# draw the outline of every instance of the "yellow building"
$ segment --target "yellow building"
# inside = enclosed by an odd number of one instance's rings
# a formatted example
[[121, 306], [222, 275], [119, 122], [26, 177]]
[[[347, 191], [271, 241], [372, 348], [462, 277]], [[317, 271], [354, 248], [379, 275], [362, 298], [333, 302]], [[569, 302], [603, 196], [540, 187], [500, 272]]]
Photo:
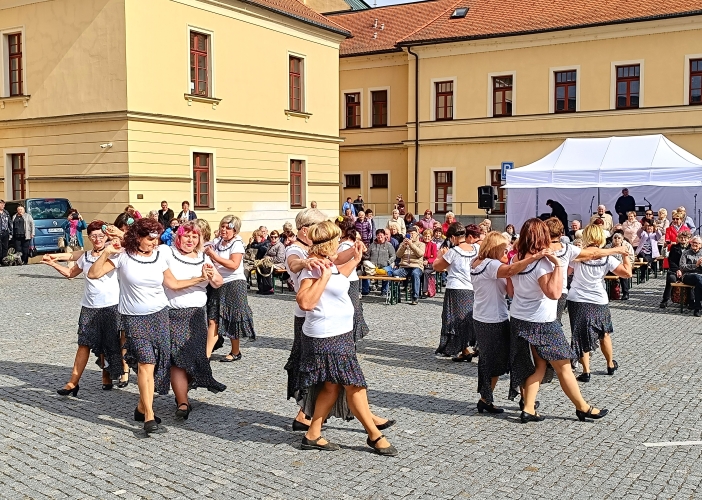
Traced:
[[243, 219], [246, 233], [262, 224], [277, 229], [313, 200], [330, 213], [338, 211], [339, 108], [328, 104], [337, 101], [339, 46], [349, 32], [296, 0], [0, 0], [0, 63], [0, 150], [3, 168], [2, 198], [67, 197], [88, 219], [99, 217], [110, 221], [130, 203], [144, 215], [167, 199], [176, 215], [185, 199], [200, 217], [216, 224], [224, 214], [234, 213]]
[[[477, 214], [477, 186], [500, 185], [500, 163], [510, 161], [517, 167], [533, 162], [557, 148], [565, 138], [638, 135], [660, 133], [697, 156], [702, 156], [702, 37], [702, 5], [699, 1], [637, 2], [618, 0], [607, 2], [526, 2], [515, 0], [437, 0], [327, 16], [354, 34], [340, 45], [340, 134], [345, 140], [340, 149], [340, 178], [343, 198], [360, 194], [377, 213], [388, 213], [397, 195], [402, 193], [410, 211], [430, 209], [439, 213], [449, 210], [463, 214]], [[493, 213], [502, 213], [504, 205], [500, 202]], [[505, 195], [498, 187], [501, 202]]]

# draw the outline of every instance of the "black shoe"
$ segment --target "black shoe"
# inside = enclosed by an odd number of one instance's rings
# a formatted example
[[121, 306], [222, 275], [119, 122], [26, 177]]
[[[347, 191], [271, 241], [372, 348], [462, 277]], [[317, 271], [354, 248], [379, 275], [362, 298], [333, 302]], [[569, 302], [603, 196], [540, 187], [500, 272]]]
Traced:
[[332, 451], [336, 451], [340, 450], [340, 446], [338, 444], [327, 442], [327, 444], [323, 445], [318, 444], [318, 442], [321, 438], [321, 436], [315, 440], [311, 440], [303, 436], [301, 447], [302, 450], [313, 450]]
[[694, 309], [693, 316], [698, 317], [700, 317], [701, 316], [700, 309]]
[[[145, 414], [139, 411], [137, 406], [134, 411], [134, 421], [140, 422], [144, 422], [145, 420]], [[155, 418], [156, 423], [160, 424], [161, 423], [161, 419], [155, 415], [154, 419]]]
[[628, 293], [624, 293], [624, 295], [623, 293], [620, 300], [629, 300], [629, 295]]
[[385, 437], [382, 433], [381, 436], [374, 440], [371, 440], [369, 436], [367, 439], [367, 443], [369, 447], [373, 448], [376, 454], [383, 456], [396, 456], [398, 453], [397, 449], [391, 445], [385, 448], [377, 448], [376, 446], [377, 442]]
[[593, 420], [600, 419], [604, 417], [608, 414], [608, 410], [604, 409], [600, 410], [598, 414], [592, 414], [593, 407], [591, 405], [586, 413], [580, 410], [576, 410], [576, 416], [580, 421], [584, 421], [588, 418]]
[[662, 310], [663, 309], [667, 308], [668, 302], [668, 300], [662, 300], [659, 306]]
[[165, 427], [161, 426], [156, 420], [151, 420], [144, 423], [144, 431], [148, 434], [159, 434], [167, 432]]
[[520, 417], [521, 423], [535, 422], [539, 422], [544, 420], [546, 418], [538, 414], [533, 414], [533, 415], [524, 411], [522, 411]]
[[478, 401], [477, 406], [478, 412], [482, 414], [484, 410], [489, 413], [496, 414], [504, 413], [504, 409], [499, 408], [495, 407], [493, 403], [488, 404], [481, 399]]
[[113, 388], [113, 384], [111, 383], [107, 384], [102, 384], [102, 389], [106, 391], [112, 390]]
[[236, 356], [232, 353], [231, 353], [224, 357], [219, 360], [221, 362], [227, 362], [225, 363], [237, 361], [242, 359], [242, 355], [240, 351]]
[[[179, 404], [177, 409], [174, 415], [178, 418], [182, 418], [183, 420], [187, 420], [188, 418], [192, 408], [190, 404], [186, 403], [183, 403]], [[181, 409], [182, 406], [186, 406], [185, 410]]]
[[218, 335], [218, 338], [213, 348], [213, 352], [223, 347], [224, 343], [224, 338], [222, 335]]
[[120, 380], [117, 385], [118, 388], [126, 388], [129, 384], [129, 374], [127, 371], [127, 373], [122, 375], [122, 376], [127, 375], [127, 379], [124, 381]]
[[396, 420], [392, 420], [388, 419], [384, 424], [376, 425], [376, 426], [378, 430], [384, 430], [392, 426], [396, 423]]
[[616, 360], [613, 360], [613, 367], [607, 367], [607, 371], [608, 375], [613, 375], [618, 368], [618, 364]]
[[583, 372], [582, 374], [575, 378], [579, 381], [585, 383], [586, 383], [590, 382], [591, 376], [591, 375], [592, 374]]
[[[524, 402], [523, 398], [520, 398], [519, 405], [520, 410], [523, 411], [524, 409]], [[538, 409], [540, 406], [540, 401], [536, 401], [534, 407], [536, 409]]]
[[77, 397], [77, 396], [79, 389], [79, 385], [77, 384], [71, 389], [67, 389], [63, 388], [58, 390], [57, 391], [58, 394], [64, 396], [73, 395], [71, 396]]
[[292, 430], [297, 432], [298, 431], [303, 431], [307, 432], [309, 429], [309, 425], [305, 424], [302, 422], [295, 420], [294, 419], [292, 426]]

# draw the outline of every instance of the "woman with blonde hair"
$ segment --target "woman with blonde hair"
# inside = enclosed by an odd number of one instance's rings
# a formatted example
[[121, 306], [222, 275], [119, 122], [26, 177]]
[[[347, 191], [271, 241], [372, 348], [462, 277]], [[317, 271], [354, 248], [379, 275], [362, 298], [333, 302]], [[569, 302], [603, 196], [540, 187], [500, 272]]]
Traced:
[[672, 222], [666, 230], [665, 235], [665, 243], [670, 244], [677, 241], [677, 236], [679, 232], [686, 230], [692, 232], [689, 227], [685, 223], [685, 213], [677, 210], [672, 212], [671, 216]]
[[663, 208], [659, 208], [656, 219], [654, 219], [655, 227], [657, 232], [662, 236], [664, 236], [667, 229], [670, 225], [670, 221], [667, 218], [667, 209]]
[[[590, 382], [590, 372], [589, 353], [598, 348], [601, 342], [602, 351], [607, 361], [607, 373], [612, 376], [619, 366], [613, 358], [611, 335], [614, 331], [609, 306], [609, 299], [603, 284], [604, 277], [610, 272], [626, 280], [632, 276], [632, 266], [629, 259], [625, 258], [621, 261], [610, 256], [590, 260], [581, 255], [570, 265], [574, 270], [574, 276], [568, 296], [568, 308], [572, 335], [571, 346], [583, 366], [583, 373], [576, 379], [582, 382]], [[585, 248], [603, 248], [606, 240], [602, 227], [590, 224], [583, 231], [583, 244]]]
[[209, 345], [216, 341], [217, 334], [231, 339], [231, 350], [229, 354], [221, 359], [220, 362], [229, 362], [241, 360], [240, 341], [241, 337], [248, 337], [253, 342], [256, 337], [254, 328], [253, 315], [247, 299], [247, 284], [244, 273], [243, 256], [245, 252], [244, 244], [239, 234], [241, 226], [241, 221], [237, 216], [227, 215], [220, 220], [219, 235], [205, 251], [206, 255], [212, 260], [216, 269], [222, 276], [223, 284], [220, 288], [211, 288], [207, 303], [208, 318], [209, 324], [208, 329]]
[[340, 449], [338, 445], [326, 441], [321, 435], [322, 425], [343, 388], [350, 411], [363, 425], [368, 435], [367, 443], [378, 455], [393, 456], [398, 452], [385, 438], [374, 422], [367, 398], [367, 385], [357, 357], [353, 335], [353, 324], [354, 308], [348, 293], [349, 275], [362, 259], [361, 242], [354, 244], [354, 256], [344, 264], [337, 267], [333, 262], [337, 252], [341, 231], [333, 222], [325, 221], [311, 227], [308, 234], [312, 244], [309, 251], [309, 258], [319, 260], [322, 268], [302, 269], [300, 276], [300, 285], [296, 300], [300, 308], [306, 312], [301, 345], [302, 353], [300, 364], [300, 386], [303, 390], [314, 391], [314, 410], [309, 428], [302, 440], [301, 449], [333, 451]]

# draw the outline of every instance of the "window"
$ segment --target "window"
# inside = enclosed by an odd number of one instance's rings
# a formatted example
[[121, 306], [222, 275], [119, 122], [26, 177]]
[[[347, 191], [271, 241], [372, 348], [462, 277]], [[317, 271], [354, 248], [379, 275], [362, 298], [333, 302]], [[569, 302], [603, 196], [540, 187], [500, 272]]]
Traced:
[[12, 34], [8, 36], [9, 72], [9, 96], [18, 96], [23, 95], [22, 66], [22, 38], [21, 34]]
[[555, 82], [555, 103], [554, 112], [557, 113], [576, 112], [576, 95], [577, 75], [577, 71], [554, 72]]
[[469, 9], [468, 7], [461, 7], [455, 9], [450, 17], [452, 18], [450, 19], [456, 19], [465, 18]]
[[493, 116], [512, 116], [513, 76], [504, 76], [502, 77], [493, 77]]
[[345, 94], [346, 116], [346, 128], [360, 128], [361, 122], [360, 93], [349, 93]]
[[359, 174], [346, 174], [345, 177], [345, 188], [360, 188], [361, 186], [361, 175]]
[[194, 153], [193, 158], [193, 176], [194, 208], [212, 208], [211, 184], [212, 160], [212, 155], [205, 153]]
[[435, 116], [437, 121], [444, 120], [453, 120], [453, 84], [452, 80], [447, 82], [435, 82], [436, 97], [436, 101], [435, 105], [436, 109]]
[[191, 30], [190, 35], [190, 94], [210, 97], [209, 82], [209, 36]]
[[12, 199], [17, 200], [24, 199], [26, 194], [25, 189], [25, 179], [26, 175], [25, 164], [25, 154], [10, 154], [12, 188]]
[[689, 104], [702, 104], [702, 59], [690, 60], [690, 89]]
[[616, 109], [630, 109], [639, 107], [640, 79], [640, 65], [633, 65], [629, 66], [618, 66], [616, 69], [617, 74], [616, 87]]
[[445, 213], [452, 210], [451, 205], [453, 194], [452, 192], [453, 188], [453, 171], [438, 171], [434, 173], [435, 177], [435, 206], [434, 213]]
[[372, 127], [382, 127], [388, 125], [388, 107], [387, 90], [371, 91], [372, 109]]
[[490, 170], [490, 177], [491, 181], [490, 184], [494, 187], [497, 194], [497, 200], [495, 205], [495, 209], [490, 212], [493, 214], [504, 214], [506, 206], [506, 190], [500, 186], [502, 186], [501, 173], [501, 169], [495, 170]]
[[303, 93], [303, 78], [304, 62], [302, 58], [291, 56], [289, 58], [289, 99], [290, 111], [294, 111], [303, 112], [304, 108]]
[[371, 188], [379, 188], [388, 189], [388, 174], [371, 174]]
[[302, 208], [304, 204], [303, 201], [302, 187], [303, 167], [303, 160], [290, 160], [290, 204], [291, 208]]

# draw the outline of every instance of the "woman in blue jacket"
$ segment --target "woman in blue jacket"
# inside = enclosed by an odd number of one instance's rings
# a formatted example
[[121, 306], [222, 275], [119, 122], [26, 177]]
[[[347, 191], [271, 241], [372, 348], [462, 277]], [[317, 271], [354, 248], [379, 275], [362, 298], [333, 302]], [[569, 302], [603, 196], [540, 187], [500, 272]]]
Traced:
[[82, 216], [74, 207], [68, 211], [66, 220], [63, 227], [64, 231], [65, 247], [71, 249], [68, 251], [79, 251], [84, 249], [84, 241], [82, 231], [87, 230], [87, 225]]

